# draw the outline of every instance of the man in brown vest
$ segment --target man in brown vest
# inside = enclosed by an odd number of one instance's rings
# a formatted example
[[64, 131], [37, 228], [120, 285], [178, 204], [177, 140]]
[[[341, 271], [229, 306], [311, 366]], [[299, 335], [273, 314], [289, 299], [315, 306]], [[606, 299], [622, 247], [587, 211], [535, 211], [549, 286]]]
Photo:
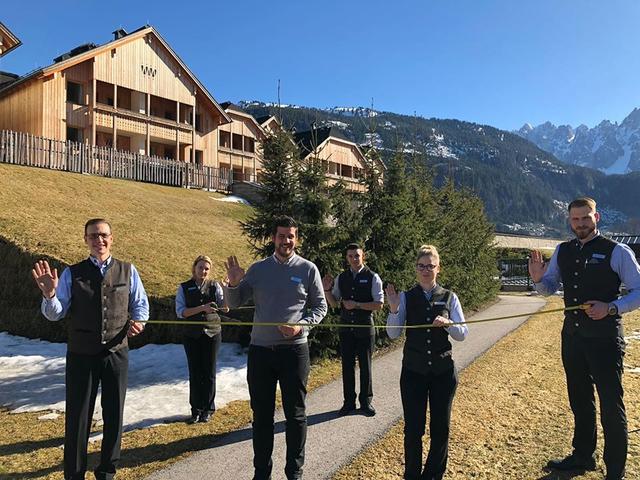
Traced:
[[128, 375], [128, 338], [141, 332], [149, 315], [148, 299], [137, 271], [133, 265], [113, 258], [110, 253], [113, 240], [110, 223], [103, 219], [91, 219], [85, 224], [84, 239], [91, 253], [88, 258], [65, 269], [59, 279], [56, 268], [52, 270], [45, 259], [35, 264], [32, 274], [43, 295], [41, 311], [48, 320], [57, 321], [70, 314], [67, 320], [66, 393], [65, 412], [64, 479], [84, 479], [87, 466], [87, 447], [98, 387], [101, 383], [101, 401], [104, 424], [100, 463], [94, 472], [98, 480], [113, 479], [119, 461], [122, 432], [123, 411]]

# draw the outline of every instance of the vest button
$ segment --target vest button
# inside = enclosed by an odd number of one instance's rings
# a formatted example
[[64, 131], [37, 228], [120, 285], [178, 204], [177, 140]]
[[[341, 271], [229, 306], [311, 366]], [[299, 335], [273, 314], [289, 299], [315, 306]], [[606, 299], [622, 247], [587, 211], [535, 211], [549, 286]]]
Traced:
[[427, 354], [431, 354], [431, 351], [429, 350], [428, 349]]
[[428, 338], [427, 343], [430, 344], [431, 342], [430, 338], [429, 340]]
[[573, 298], [573, 301], [576, 302], [578, 301], [577, 298]]
[[576, 322], [574, 325], [577, 327], [579, 326], [579, 323]]
[[573, 285], [573, 288], [576, 289], [579, 287], [577, 285]]
[[107, 306], [106, 306], [102, 309], [105, 311], [107, 311]]
[[580, 263], [580, 260], [578, 259], [576, 259], [576, 263]]
[[429, 360], [428, 365], [432, 365], [432, 362], [430, 361]]
[[578, 272], [574, 272], [574, 275], [577, 276], [578, 276]]
[[579, 313], [576, 311], [573, 312], [575, 316], [576, 315]]

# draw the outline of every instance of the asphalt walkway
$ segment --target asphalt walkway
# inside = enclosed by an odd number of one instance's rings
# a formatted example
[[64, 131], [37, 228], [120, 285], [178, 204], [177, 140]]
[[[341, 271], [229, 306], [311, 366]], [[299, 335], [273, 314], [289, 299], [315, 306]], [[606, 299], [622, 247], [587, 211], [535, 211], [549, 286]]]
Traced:
[[[304, 480], [328, 480], [339, 468], [348, 463], [366, 446], [382, 436], [388, 429], [402, 418], [402, 412], [399, 388], [402, 348], [374, 359], [373, 368], [374, 394], [373, 404], [378, 414], [371, 418], [356, 414], [338, 418], [337, 411], [342, 405], [342, 383], [339, 379], [315, 390], [307, 396], [308, 433], [304, 471]], [[214, 478], [218, 480], [251, 480], [253, 473], [252, 461], [251, 424], [220, 438], [209, 449], [196, 452], [188, 458], [150, 476], [149, 480]], [[526, 321], [528, 317], [519, 317], [514, 319], [470, 325], [468, 338], [463, 342], [452, 341], [454, 358], [458, 369], [463, 369], [500, 339]], [[545, 304], [544, 299], [536, 296], [500, 296], [498, 302], [467, 320], [506, 316], [537, 311]], [[285, 446], [283, 413], [280, 409], [276, 414], [273, 480], [285, 479], [284, 472]]]

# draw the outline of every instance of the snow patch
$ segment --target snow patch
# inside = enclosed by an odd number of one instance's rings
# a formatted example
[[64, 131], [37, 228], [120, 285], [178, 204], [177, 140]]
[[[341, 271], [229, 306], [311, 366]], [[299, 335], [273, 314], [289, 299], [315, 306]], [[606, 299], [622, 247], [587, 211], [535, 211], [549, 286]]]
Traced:
[[[190, 414], [187, 363], [183, 346], [176, 344], [162, 345], [148, 345], [129, 352], [129, 379], [124, 414], [124, 430], [130, 430], [185, 419]], [[65, 412], [65, 391], [64, 384], [66, 344], [27, 339], [0, 332], [0, 405], [9, 407], [13, 413], [44, 411]], [[216, 408], [221, 407], [234, 400], [247, 400], [249, 396], [246, 380], [246, 354], [239, 344], [222, 343], [217, 360], [217, 379]], [[99, 425], [102, 421], [100, 402], [98, 397], [93, 418]], [[48, 417], [55, 414], [42, 415], [43, 420]]]

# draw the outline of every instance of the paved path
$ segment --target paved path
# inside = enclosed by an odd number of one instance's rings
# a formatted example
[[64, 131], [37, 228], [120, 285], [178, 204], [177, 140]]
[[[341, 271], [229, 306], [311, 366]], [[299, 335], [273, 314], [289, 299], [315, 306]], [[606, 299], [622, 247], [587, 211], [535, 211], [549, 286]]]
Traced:
[[[342, 466], [348, 463], [366, 446], [380, 437], [402, 417], [399, 383], [402, 351], [398, 349], [374, 360], [373, 366], [374, 394], [373, 404], [377, 411], [377, 416], [370, 418], [356, 414], [344, 417], [337, 417], [337, 409], [342, 405], [342, 384], [340, 379], [315, 390], [307, 397], [308, 433], [304, 474], [304, 480], [328, 480]], [[242, 429], [219, 438], [210, 449], [196, 452], [188, 458], [147, 478], [155, 480], [213, 478], [217, 480], [250, 480], [253, 474], [252, 461], [251, 426], [247, 425]], [[471, 325], [469, 335], [464, 342], [451, 341], [454, 347], [453, 354], [458, 369], [464, 368], [501, 338], [524, 322], [528, 317], [520, 317], [515, 319]], [[501, 296], [500, 301], [468, 320], [535, 312], [544, 305], [545, 301], [539, 297], [517, 296]], [[284, 439], [284, 418], [281, 410], [276, 412], [276, 434], [273, 457], [274, 463], [273, 480], [284, 479], [285, 444]]]

